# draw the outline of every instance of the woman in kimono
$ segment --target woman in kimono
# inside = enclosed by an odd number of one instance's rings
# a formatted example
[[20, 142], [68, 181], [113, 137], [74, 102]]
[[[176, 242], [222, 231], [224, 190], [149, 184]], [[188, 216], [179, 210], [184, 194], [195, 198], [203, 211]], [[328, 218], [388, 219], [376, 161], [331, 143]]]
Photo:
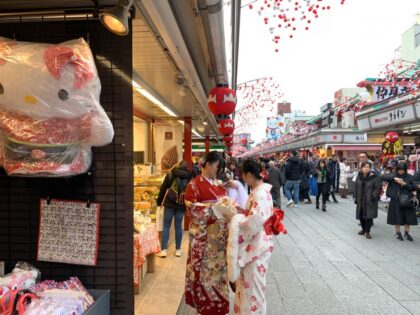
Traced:
[[212, 209], [212, 204], [222, 197], [226, 196], [226, 191], [221, 182], [216, 179], [218, 173], [224, 170], [224, 161], [220, 153], [213, 151], [207, 155], [203, 165], [202, 173], [190, 182], [186, 190], [185, 201], [191, 220], [189, 234], [190, 241], [186, 272], [186, 282], [185, 293], [186, 303], [194, 308], [200, 315], [225, 315], [229, 313], [229, 284], [227, 274], [226, 250], [228, 235], [227, 221], [218, 220], [214, 215]]
[[261, 174], [261, 165], [255, 161], [251, 160], [245, 160], [242, 170], [245, 181], [252, 189], [246, 208], [248, 214], [244, 221], [240, 224], [239, 241], [239, 250], [238, 261], [241, 271], [239, 278], [236, 283], [236, 292], [234, 308], [234, 314], [246, 315], [250, 314], [257, 315], [266, 315], [266, 276], [272, 252], [274, 248], [274, 244], [271, 235], [267, 235], [264, 229], [264, 223], [270, 218], [273, 213], [273, 203], [271, 193], [271, 185], [264, 183]]

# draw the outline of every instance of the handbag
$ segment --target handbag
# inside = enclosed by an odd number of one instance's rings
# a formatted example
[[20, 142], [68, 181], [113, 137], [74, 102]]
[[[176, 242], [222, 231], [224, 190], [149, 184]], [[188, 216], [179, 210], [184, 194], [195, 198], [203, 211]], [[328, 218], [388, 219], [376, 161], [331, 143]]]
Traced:
[[287, 234], [287, 231], [282, 222], [284, 218], [284, 211], [280, 209], [276, 208], [274, 208], [273, 213], [270, 217], [264, 224], [264, 229], [267, 235], [277, 235], [281, 233], [286, 234]]
[[412, 197], [413, 196], [409, 195], [403, 193], [402, 194], [400, 189], [398, 189], [398, 199], [400, 207], [405, 208], [409, 208], [413, 206]]

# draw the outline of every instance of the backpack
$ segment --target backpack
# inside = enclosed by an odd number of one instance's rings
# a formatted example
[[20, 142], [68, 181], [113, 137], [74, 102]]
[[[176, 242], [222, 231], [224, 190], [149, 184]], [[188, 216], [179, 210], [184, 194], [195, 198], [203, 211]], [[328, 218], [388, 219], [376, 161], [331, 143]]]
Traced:
[[164, 201], [165, 203], [166, 198], [178, 204], [179, 205], [184, 206], [185, 202], [184, 200], [185, 196], [185, 192], [189, 182], [189, 179], [182, 179], [178, 177], [177, 177], [172, 180], [172, 184], [171, 185], [168, 189], [165, 196]]

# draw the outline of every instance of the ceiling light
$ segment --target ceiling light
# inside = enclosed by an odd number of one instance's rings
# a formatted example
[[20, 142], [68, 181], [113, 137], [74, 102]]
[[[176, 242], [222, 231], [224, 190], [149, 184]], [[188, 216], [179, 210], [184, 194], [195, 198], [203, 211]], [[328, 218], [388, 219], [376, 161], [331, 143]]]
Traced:
[[203, 121], [203, 125], [206, 126], [209, 124], [205, 121]]
[[134, 89], [145, 97], [152, 102], [169, 115], [173, 117], [177, 117], [179, 116], [161, 102], [154, 96], [149, 92], [140, 86], [137, 82], [133, 80], [132, 83], [132, 85]]
[[198, 137], [202, 138], [201, 137], [203, 136], [199, 134], [196, 130], [192, 129], [192, 133]]
[[178, 120], [178, 121], [181, 125], [185, 125], [185, 122], [182, 120]]
[[119, 0], [117, 5], [110, 9], [103, 10], [100, 14], [100, 20], [104, 27], [113, 33], [122, 36], [127, 35], [129, 32], [128, 20], [129, 14], [129, 10], [132, 5], [134, 0]]

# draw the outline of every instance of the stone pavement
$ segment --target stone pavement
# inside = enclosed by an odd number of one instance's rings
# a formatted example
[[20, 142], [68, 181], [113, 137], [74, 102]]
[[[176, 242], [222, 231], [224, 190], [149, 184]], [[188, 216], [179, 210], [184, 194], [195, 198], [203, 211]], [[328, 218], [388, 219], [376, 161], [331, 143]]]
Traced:
[[412, 227], [413, 243], [406, 241], [401, 242], [395, 239], [393, 227], [386, 224], [386, 213], [381, 210], [371, 233], [373, 238], [369, 240], [357, 234], [360, 229], [355, 218], [355, 207], [352, 201], [339, 199], [339, 204], [328, 203], [326, 213], [315, 209], [315, 205], [301, 205], [296, 209], [286, 209], [285, 224], [289, 234], [277, 237], [275, 250], [272, 256], [267, 289], [268, 315], [290, 314], [420, 314], [420, 227]]
[[[393, 227], [386, 224], [386, 211], [380, 211], [371, 232], [373, 238], [369, 240], [357, 234], [360, 228], [355, 217], [355, 206], [351, 200], [339, 199], [339, 204], [328, 203], [326, 213], [315, 209], [315, 205], [301, 205], [296, 209], [285, 209], [285, 224], [289, 234], [276, 237], [276, 247], [272, 257], [267, 282], [268, 315], [291, 314], [296, 315], [331, 314], [338, 315], [387, 314], [391, 315], [406, 314], [420, 314], [420, 226], [412, 227], [413, 244], [406, 240], [402, 242], [395, 239]], [[195, 311], [182, 303], [176, 315], [196, 315]]]

